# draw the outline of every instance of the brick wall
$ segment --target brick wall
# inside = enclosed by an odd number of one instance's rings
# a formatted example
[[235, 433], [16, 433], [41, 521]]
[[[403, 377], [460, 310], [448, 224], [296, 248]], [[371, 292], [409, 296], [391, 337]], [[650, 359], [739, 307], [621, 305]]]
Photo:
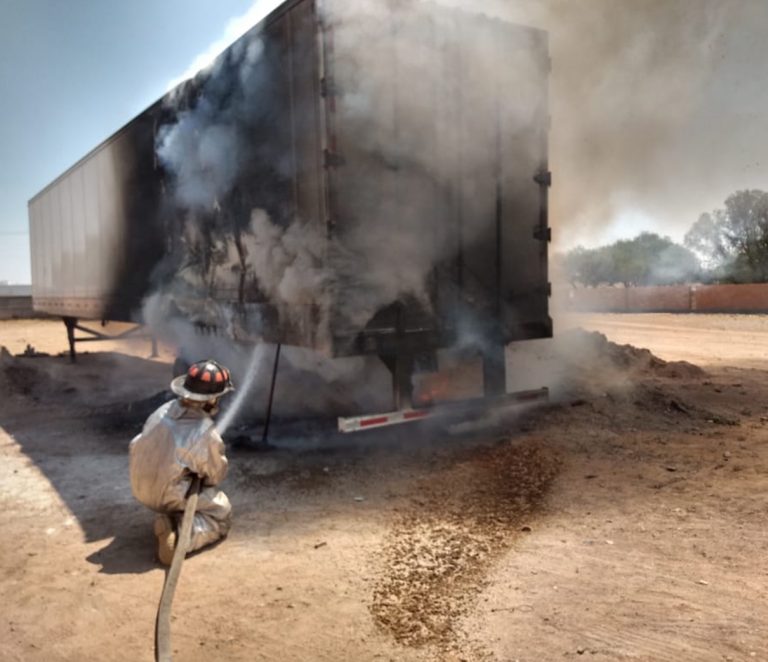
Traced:
[[692, 310], [696, 311], [751, 312], [768, 312], [768, 284], [743, 284], [741, 285], [721, 285], [695, 286], [694, 291]]
[[556, 307], [577, 311], [604, 312], [625, 312], [627, 308], [627, 290], [623, 288], [607, 288], [589, 288], [568, 290], [560, 299], [561, 303]]
[[31, 296], [0, 296], [0, 320], [19, 318], [37, 318], [47, 316], [33, 310]]
[[627, 289], [627, 310], [637, 312], [645, 311], [662, 312], [689, 312], [691, 304], [691, 288], [687, 286], [659, 286], [657, 287], [640, 287]]
[[745, 284], [741, 285], [708, 285], [641, 287], [632, 288], [614, 287], [582, 288], [569, 290], [558, 297], [558, 308], [567, 310], [583, 312], [721, 312], [768, 313], [768, 284]]

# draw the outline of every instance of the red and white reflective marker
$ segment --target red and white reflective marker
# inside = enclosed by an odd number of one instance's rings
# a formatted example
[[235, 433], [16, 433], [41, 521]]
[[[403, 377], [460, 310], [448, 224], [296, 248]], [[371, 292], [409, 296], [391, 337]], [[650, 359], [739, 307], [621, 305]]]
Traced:
[[548, 399], [549, 395], [549, 389], [544, 388], [534, 390], [511, 393], [496, 398], [467, 401], [459, 401], [452, 403], [443, 403], [438, 407], [427, 409], [408, 409], [395, 412], [354, 417], [338, 417], [338, 430], [343, 433], [348, 433], [368, 430], [433, 418], [443, 415], [454, 415], [463, 409], [470, 409], [476, 407], [501, 407], [505, 405], [523, 404]]

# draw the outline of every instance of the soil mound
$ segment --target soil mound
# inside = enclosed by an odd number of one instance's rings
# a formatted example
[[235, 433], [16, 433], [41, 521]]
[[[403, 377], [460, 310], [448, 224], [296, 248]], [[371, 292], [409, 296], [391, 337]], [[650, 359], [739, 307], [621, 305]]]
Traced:
[[30, 363], [14, 357], [4, 346], [0, 346], [0, 388], [7, 394], [31, 397], [39, 397], [51, 389], [50, 380], [46, 374]]
[[699, 367], [685, 361], [676, 361], [668, 362], [654, 355], [650, 350], [633, 346], [628, 344], [622, 345], [609, 341], [604, 334], [577, 329], [567, 332], [562, 336], [566, 345], [575, 348], [581, 347], [582, 351], [579, 355], [591, 362], [598, 361], [602, 363], [608, 362], [612, 367], [623, 371], [653, 375], [673, 379], [686, 379], [697, 378], [706, 376], [706, 372]]

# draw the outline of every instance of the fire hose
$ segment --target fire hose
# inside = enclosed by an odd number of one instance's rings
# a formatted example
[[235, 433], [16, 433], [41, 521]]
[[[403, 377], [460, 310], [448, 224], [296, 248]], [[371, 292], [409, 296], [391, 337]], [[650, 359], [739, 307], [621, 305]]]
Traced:
[[183, 562], [190, 544], [193, 521], [202, 484], [201, 478], [195, 474], [188, 491], [186, 504], [180, 529], [171, 565], [166, 574], [157, 614], [155, 626], [155, 662], [171, 662], [172, 658], [170, 624], [171, 607]]

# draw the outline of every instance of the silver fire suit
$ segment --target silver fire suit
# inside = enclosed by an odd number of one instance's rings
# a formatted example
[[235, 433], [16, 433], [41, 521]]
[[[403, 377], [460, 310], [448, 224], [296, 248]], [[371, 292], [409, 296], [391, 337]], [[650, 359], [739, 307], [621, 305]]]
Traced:
[[186, 496], [191, 483], [191, 474], [198, 474], [204, 482], [198, 501], [189, 551], [193, 551], [215, 542], [227, 534], [231, 524], [231, 505], [226, 495], [216, 487], [225, 477], [228, 465], [223, 442], [211, 419], [202, 409], [184, 407], [179, 399], [165, 404], [155, 411], [146, 422], [142, 432], [131, 441], [129, 446], [131, 487], [134, 497], [144, 505], [161, 514], [169, 515], [178, 522], [185, 508]]

